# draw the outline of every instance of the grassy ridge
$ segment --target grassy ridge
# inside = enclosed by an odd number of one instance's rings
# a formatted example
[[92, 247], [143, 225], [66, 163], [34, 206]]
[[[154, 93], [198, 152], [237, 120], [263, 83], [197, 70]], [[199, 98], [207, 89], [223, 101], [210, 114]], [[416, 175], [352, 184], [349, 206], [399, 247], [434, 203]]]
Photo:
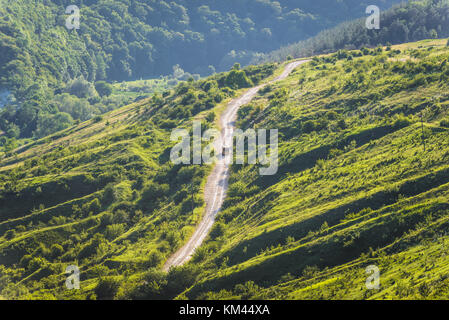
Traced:
[[[278, 175], [271, 177], [259, 177], [257, 167], [234, 166], [227, 201], [218, 221], [226, 226], [222, 237], [206, 244], [202, 250], [219, 243], [220, 250], [213, 255], [204, 254], [202, 280], [184, 293], [183, 298], [292, 298], [445, 298], [447, 266], [436, 250], [446, 239], [449, 181], [449, 143], [447, 126], [448, 106], [446, 63], [449, 52], [445, 40], [428, 41], [357, 51], [343, 51], [315, 58], [307, 65], [298, 69], [290, 78], [261, 92], [258, 99], [241, 109], [239, 123], [242, 128], [280, 128], [280, 167]], [[373, 292], [365, 288], [365, 267], [375, 263], [381, 270], [381, 289]]]
[[[0, 222], [0, 294], [5, 298], [136, 299], [186, 298], [201, 299], [329, 299], [444, 298], [447, 294], [448, 263], [445, 259], [449, 208], [448, 65], [449, 50], [445, 40], [427, 40], [397, 46], [339, 52], [315, 57], [292, 73], [287, 79], [265, 87], [253, 101], [240, 109], [237, 123], [240, 128], [279, 128], [279, 172], [273, 176], [259, 177], [259, 165], [233, 165], [227, 197], [211, 233], [190, 262], [167, 273], [161, 271], [162, 264], [191, 234], [202, 213], [202, 188], [210, 168], [203, 166], [173, 166], [169, 161], [171, 128], [190, 128], [192, 119], [202, 119], [205, 128], [216, 126], [216, 114], [222, 111], [228, 100], [246, 88], [279, 74], [281, 66], [269, 65], [238, 69], [200, 81], [182, 83], [167, 94], [155, 96], [24, 146], [3, 161], [0, 173], [1, 198], [16, 213], [10, 218], [5, 209]], [[82, 274], [82, 289], [77, 291], [64, 290], [64, 268], [70, 264], [79, 264]], [[377, 265], [382, 273], [380, 290], [367, 290], [365, 267]], [[43, 196], [47, 186], [61, 190], [60, 198]], [[82, 190], [74, 199], [66, 198], [65, 186]], [[24, 197], [32, 197], [36, 207], [22, 210]], [[195, 210], [191, 213], [192, 180]]]
[[[206, 166], [186, 166], [174, 165], [169, 161], [171, 146], [170, 135], [173, 127], [191, 127], [192, 119], [200, 120], [204, 128], [215, 126], [214, 108], [224, 104], [245, 86], [252, 86], [272, 75], [277, 68], [274, 64], [239, 70], [237, 65], [230, 73], [218, 74], [206, 80], [183, 82], [174, 89], [130, 105], [22, 146], [5, 155], [0, 170], [0, 290], [6, 298], [109, 298], [111, 294], [129, 298], [129, 293], [117, 292], [115, 284], [127, 284], [129, 275], [133, 280], [128, 285], [136, 286], [142, 273], [150, 268], [160, 268], [165, 260], [186, 241], [201, 217], [203, 209], [203, 187], [210, 168]], [[82, 290], [76, 294], [64, 289], [65, 266], [78, 265], [82, 273]], [[111, 290], [102, 290], [105, 285]]]

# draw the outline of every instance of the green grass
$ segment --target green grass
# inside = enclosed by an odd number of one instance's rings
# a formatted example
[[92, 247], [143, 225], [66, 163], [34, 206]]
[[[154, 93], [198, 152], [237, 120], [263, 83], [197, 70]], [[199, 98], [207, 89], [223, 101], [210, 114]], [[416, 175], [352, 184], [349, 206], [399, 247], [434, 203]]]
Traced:
[[[200, 119], [205, 127], [215, 126], [213, 119], [206, 120], [206, 115], [216, 107], [220, 109], [240, 89], [238, 85], [232, 89], [224, 85], [228, 73], [216, 75], [208, 80], [212, 87], [205, 91], [206, 80], [182, 83], [172, 90], [165, 91], [164, 97], [159, 94], [105, 114], [101, 118], [90, 120], [17, 148], [0, 161], [0, 291], [7, 299], [73, 299], [96, 298], [96, 289], [102, 277], [112, 277], [121, 284], [117, 297], [128, 297], [149, 268], [161, 268], [166, 259], [184, 243], [193, 232], [204, 211], [203, 190], [210, 167], [197, 165], [184, 168], [169, 161], [170, 150], [174, 143], [169, 140], [173, 125], [190, 128], [193, 119]], [[65, 267], [73, 264], [79, 266], [82, 273], [82, 290], [75, 294], [64, 289]], [[248, 76], [256, 82], [270, 76], [275, 70], [275, 65], [247, 68]], [[194, 210], [189, 195], [193, 190]], [[184, 287], [169, 295], [183, 291]]]
[[[417, 271], [424, 258], [420, 258], [410, 269], [411, 276], [426, 279], [401, 285], [399, 294], [395, 288], [397, 273], [382, 267], [379, 256], [392, 260], [391, 269], [398, 271], [404, 268], [402, 259], [419, 251], [424, 256], [428, 254], [421, 242], [445, 230], [448, 210], [449, 166], [449, 142], [447, 130], [438, 123], [448, 115], [448, 101], [445, 62], [449, 54], [445, 40], [433, 40], [395, 46], [389, 51], [372, 50], [366, 56], [357, 51], [323, 56], [298, 69], [288, 79], [272, 86], [246, 107], [239, 120], [240, 127], [278, 128], [280, 132], [280, 165], [278, 174], [272, 177], [259, 177], [256, 167], [234, 166], [230, 188], [255, 189], [259, 191], [227, 199], [219, 220], [226, 224], [226, 233], [221, 239], [207, 242], [203, 248], [211, 253], [202, 262], [202, 279], [182, 295], [189, 298], [351, 299], [426, 298], [444, 298], [447, 293], [444, 289], [448, 269], [443, 259], [437, 259], [434, 267]], [[377, 291], [366, 290], [364, 268], [370, 264], [379, 264], [384, 285]], [[312, 267], [316, 267], [317, 278], [309, 279], [303, 275]], [[425, 152], [422, 141], [421, 111], [424, 115]], [[410, 63], [407, 59], [413, 55], [420, 56]], [[344, 119], [345, 127], [339, 124]], [[345, 58], [349, 53], [351, 60]]]
[[[118, 282], [118, 289], [111, 293], [117, 299], [381, 299], [447, 299], [448, 262], [445, 256], [449, 218], [449, 148], [448, 129], [441, 125], [448, 116], [449, 49], [444, 39], [360, 51], [344, 51], [317, 57], [299, 67], [285, 80], [268, 86], [248, 105], [241, 108], [237, 124], [241, 128], [279, 128], [279, 172], [273, 176], [259, 176], [258, 165], [232, 165], [228, 196], [217, 218], [217, 226], [224, 226], [224, 234], [207, 238], [189, 263], [164, 273], [161, 268], [166, 259], [189, 238], [204, 211], [203, 190], [210, 166], [174, 166], [169, 163], [170, 133], [174, 127], [190, 128], [192, 119], [201, 119], [206, 127], [217, 126], [217, 120], [206, 116], [213, 111], [218, 116], [232, 97], [245, 90], [239, 86], [225, 85], [228, 75], [217, 75], [197, 82], [180, 84], [167, 95], [158, 95], [107, 114], [99, 122], [89, 121], [17, 150], [14, 155], [3, 160], [0, 170], [1, 201], [6, 204], [0, 225], [0, 294], [7, 298], [95, 299], [100, 279], [108, 278]], [[78, 264], [82, 271], [82, 290], [74, 293], [63, 289], [64, 269], [69, 264]], [[265, 81], [281, 72], [282, 65], [248, 68], [245, 73], [252, 82]], [[379, 266], [381, 286], [379, 290], [367, 290], [365, 268], [370, 265]], [[191, 180], [194, 184], [195, 211], [191, 212], [188, 194]], [[76, 197], [69, 197], [65, 190], [78, 191]], [[46, 190], [59, 192], [46, 197]]]

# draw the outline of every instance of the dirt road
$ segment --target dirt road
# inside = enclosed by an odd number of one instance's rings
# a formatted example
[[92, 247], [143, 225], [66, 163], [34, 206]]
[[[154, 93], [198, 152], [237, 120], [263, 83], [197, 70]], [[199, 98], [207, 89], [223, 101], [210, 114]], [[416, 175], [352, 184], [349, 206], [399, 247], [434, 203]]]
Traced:
[[[209, 176], [205, 188], [205, 213], [202, 219], [194, 233], [187, 243], [168, 259], [163, 269], [167, 271], [173, 266], [178, 266], [183, 264], [191, 258], [196, 248], [200, 246], [208, 234], [221, 207], [228, 187], [229, 169], [229, 164], [233, 153], [228, 153], [224, 157], [219, 156], [213, 170]], [[286, 78], [295, 68], [309, 60], [297, 61], [288, 64], [280, 76], [269, 82], [252, 88], [239, 97], [231, 101], [226, 109], [223, 113], [220, 120], [222, 129], [222, 143], [225, 148], [231, 148], [233, 142], [232, 138], [238, 109], [252, 100], [261, 88], [269, 84]]]

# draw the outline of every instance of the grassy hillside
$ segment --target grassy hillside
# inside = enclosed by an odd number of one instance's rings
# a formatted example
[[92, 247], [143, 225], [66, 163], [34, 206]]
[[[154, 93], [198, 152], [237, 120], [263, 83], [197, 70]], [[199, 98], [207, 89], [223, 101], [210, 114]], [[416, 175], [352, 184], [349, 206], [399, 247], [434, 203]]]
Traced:
[[[449, 52], [445, 40], [428, 41], [363, 51], [344, 51], [315, 58], [307, 65], [300, 68], [286, 80], [264, 90], [256, 100], [241, 109], [239, 123], [242, 128], [277, 128], [281, 131], [280, 148], [280, 167], [277, 175], [265, 177], [258, 176], [257, 166], [234, 166], [227, 200], [217, 222], [224, 227], [223, 235], [206, 243], [202, 249], [201, 267], [203, 271], [200, 281], [181, 296], [191, 298], [271, 298], [278, 299], [345, 298], [447, 298], [448, 272], [446, 249], [449, 206], [449, 144], [447, 78], [449, 74], [447, 63]], [[381, 289], [372, 291], [365, 288], [365, 267], [375, 264], [381, 269]]]
[[[273, 74], [276, 65], [265, 65], [213, 76], [205, 81], [180, 83], [175, 89], [120, 109], [20, 147], [4, 155], [0, 169], [0, 295], [10, 298], [106, 298], [117, 293], [123, 297], [128, 293], [114, 290], [116, 284], [134, 284], [142, 272], [152, 268], [158, 268], [189, 236], [202, 215], [203, 203], [202, 189], [209, 170], [209, 166], [175, 166], [169, 161], [170, 150], [174, 143], [169, 140], [172, 127], [190, 127], [193, 119], [201, 120], [205, 129], [215, 125], [215, 106], [225, 103], [245, 86], [256, 84]], [[77, 294], [64, 289], [66, 265], [78, 265], [82, 272], [83, 290]], [[179, 288], [173, 289], [172, 297], [192, 284], [178, 284], [184, 277], [182, 269], [171, 274]], [[104, 291], [101, 286], [110, 286]], [[105, 280], [98, 285], [100, 279]]]
[[[227, 198], [210, 235], [188, 264], [163, 273], [161, 267], [171, 253], [185, 242], [203, 212], [202, 189], [210, 166], [173, 166], [169, 160], [171, 128], [190, 127], [192, 119], [202, 119], [205, 128], [212, 126], [229, 98], [243, 92], [243, 88], [275, 76], [281, 69], [281, 65], [268, 65], [233, 71], [203, 80], [183, 83], [171, 91], [118, 110], [19, 148], [1, 162], [0, 173], [0, 295], [7, 298], [140, 299], [183, 298], [196, 299], [303, 299], [324, 298], [328, 299], [447, 298], [448, 273], [447, 244], [449, 177], [448, 48], [445, 40], [427, 40], [388, 47], [338, 52], [313, 58], [282, 81], [268, 86], [249, 104], [241, 108], [237, 124], [241, 128], [279, 128], [279, 172], [273, 176], [260, 176], [257, 165], [233, 165]], [[81, 267], [81, 291], [65, 290], [63, 270], [72, 263]], [[380, 290], [367, 290], [365, 268], [374, 264], [381, 270]]]

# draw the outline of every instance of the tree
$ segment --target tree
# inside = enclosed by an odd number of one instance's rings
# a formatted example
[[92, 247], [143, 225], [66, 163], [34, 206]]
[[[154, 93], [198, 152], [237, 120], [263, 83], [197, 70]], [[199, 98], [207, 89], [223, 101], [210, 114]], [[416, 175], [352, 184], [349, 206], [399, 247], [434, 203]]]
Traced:
[[53, 258], [57, 258], [61, 256], [64, 252], [64, 250], [62, 246], [58, 244], [53, 244], [50, 248], [51, 253], [51, 257]]
[[157, 202], [166, 195], [167, 195], [169, 190], [169, 186], [166, 184], [159, 184], [155, 182], [150, 182], [148, 186], [144, 188], [140, 202], [140, 205], [144, 208], [149, 209], [153, 209]]
[[89, 82], [82, 77], [79, 77], [70, 82], [67, 86], [65, 90], [69, 93], [80, 98], [87, 98], [95, 96], [97, 93], [94, 86]]
[[35, 133], [37, 137], [43, 137], [52, 133], [65, 129], [69, 127], [73, 124], [73, 120], [71, 116], [67, 113], [63, 112], [59, 112], [53, 115], [46, 113], [40, 113], [38, 117], [37, 126]]
[[250, 87], [253, 85], [251, 81], [246, 75], [245, 71], [236, 69], [235, 70], [236, 66], [234, 66], [234, 67], [228, 74], [226, 78], [225, 82], [227, 86], [233, 89], [245, 88]]
[[113, 90], [113, 86], [104, 81], [99, 81], [95, 83], [95, 87], [98, 93], [101, 97], [105, 96], [109, 96], [112, 94]]
[[99, 213], [101, 210], [101, 204], [98, 198], [95, 198], [95, 199], [91, 201], [89, 207], [90, 211], [91, 211], [95, 214]]

